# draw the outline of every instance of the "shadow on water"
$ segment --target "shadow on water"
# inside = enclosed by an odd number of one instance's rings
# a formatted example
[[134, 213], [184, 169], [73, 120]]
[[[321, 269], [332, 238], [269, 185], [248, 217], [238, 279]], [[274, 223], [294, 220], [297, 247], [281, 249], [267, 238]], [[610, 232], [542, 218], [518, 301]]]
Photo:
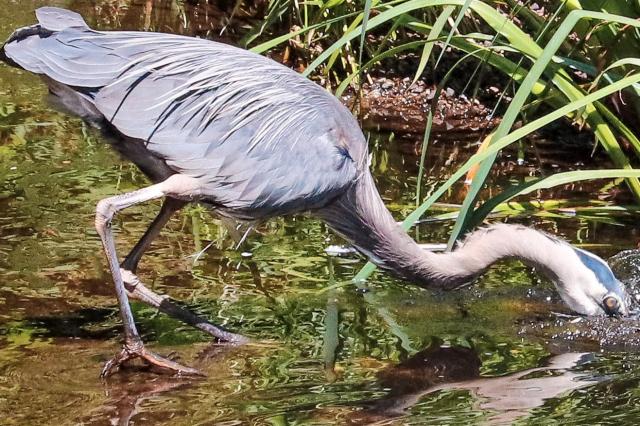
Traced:
[[[211, 345], [210, 338], [140, 304], [133, 304], [136, 318], [148, 347], [162, 354], [176, 353], [184, 362], [208, 373], [202, 381], [167, 378], [132, 369], [101, 383], [97, 376], [102, 363], [118, 349], [121, 329], [107, 269], [93, 225], [94, 205], [102, 198], [147, 184], [136, 168], [121, 161], [91, 128], [51, 109], [42, 101], [46, 93], [36, 77], [0, 66], [0, 423], [17, 424], [327, 424], [368, 421], [448, 424], [519, 421], [534, 423], [584, 420], [634, 422], [639, 414], [639, 356], [633, 339], [640, 329], [636, 323], [605, 319], [594, 322], [550, 313], [567, 313], [550, 284], [518, 262], [506, 262], [494, 268], [472, 288], [450, 293], [426, 292], [378, 273], [365, 293], [344, 285], [364, 263], [357, 255], [328, 256], [325, 247], [344, 244], [320, 223], [305, 217], [278, 219], [259, 226], [240, 251], [221, 224], [201, 207], [191, 207], [173, 219], [140, 264], [140, 275], [145, 284], [233, 331], [253, 337], [257, 343], [239, 347]], [[0, 39], [17, 27], [33, 23], [33, 9], [51, 4], [76, 9], [98, 28], [159, 30], [215, 38], [237, 39], [257, 11], [250, 10], [228, 17], [236, 2], [118, 1], [0, 1], [0, 6], [12, 12], [0, 15]], [[563, 188], [539, 194], [543, 202], [545, 197], [566, 199], [554, 208], [524, 210], [532, 205], [513, 203], [498, 215], [548, 231], [605, 256], [636, 246], [640, 233], [636, 214], [605, 209], [612, 190], [604, 182]], [[374, 172], [385, 201], [399, 219], [415, 205], [416, 141], [371, 134]], [[422, 192], [426, 194], [476, 149], [471, 138], [435, 141], [427, 155], [429, 174]], [[121, 252], [136, 242], [160, 206], [153, 203], [124, 211], [113, 224]], [[451, 218], [434, 216], [449, 213], [465, 194], [458, 185], [414, 235], [422, 242], [445, 242], [450, 232]], [[540, 166], [532, 155], [519, 167], [512, 153], [506, 153], [491, 178], [497, 187], [528, 176]], [[620, 267], [630, 281], [639, 275], [632, 256]], [[551, 169], [565, 154], [553, 151], [541, 167]]]

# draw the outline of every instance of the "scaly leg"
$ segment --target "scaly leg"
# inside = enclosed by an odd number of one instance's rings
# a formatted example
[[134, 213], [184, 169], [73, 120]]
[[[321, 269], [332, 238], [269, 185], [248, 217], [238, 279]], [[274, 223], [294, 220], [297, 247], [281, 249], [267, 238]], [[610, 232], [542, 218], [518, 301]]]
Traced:
[[141, 257], [174, 213], [181, 209], [187, 202], [171, 198], [166, 198], [160, 211], [143, 236], [126, 257], [121, 266], [121, 274], [124, 284], [129, 296], [153, 307], [164, 313], [213, 336], [218, 340], [233, 343], [247, 343], [249, 339], [241, 335], [230, 332], [209, 322], [190, 311], [175, 304], [166, 296], [159, 295], [143, 285], [135, 273]]
[[248, 343], [250, 339], [244, 336], [226, 330], [207, 321], [191, 311], [173, 303], [168, 297], [159, 295], [151, 290], [142, 283], [137, 276], [127, 270], [122, 269], [121, 272], [125, 285], [131, 297], [149, 305], [170, 316], [204, 332], [214, 337], [220, 341], [238, 344]]
[[135, 274], [137, 269], [138, 264], [141, 258], [151, 244], [153, 240], [155, 240], [174, 213], [180, 210], [187, 202], [171, 198], [166, 198], [163, 203], [160, 211], [142, 237], [125, 258], [121, 265], [121, 268]]
[[101, 376], [105, 377], [118, 369], [126, 361], [136, 358], [140, 358], [152, 365], [169, 370], [177, 374], [192, 375], [202, 374], [194, 369], [186, 367], [157, 355], [146, 349], [138, 333], [128, 299], [121, 273], [111, 229], [111, 224], [113, 217], [118, 211], [137, 204], [166, 196], [178, 198], [192, 197], [196, 200], [199, 194], [199, 186], [194, 179], [181, 175], [173, 175], [164, 181], [146, 188], [101, 200], [97, 205], [95, 223], [96, 229], [101, 238], [113, 278], [120, 311], [124, 326], [125, 340], [122, 351], [104, 366]]

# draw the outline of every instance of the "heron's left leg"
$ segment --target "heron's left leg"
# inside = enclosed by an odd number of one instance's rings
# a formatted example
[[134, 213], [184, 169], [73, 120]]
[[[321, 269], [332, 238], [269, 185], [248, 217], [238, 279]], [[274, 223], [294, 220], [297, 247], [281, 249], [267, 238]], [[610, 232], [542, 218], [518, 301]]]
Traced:
[[188, 203], [188, 202], [167, 197], [164, 201], [158, 214], [141, 238], [131, 250], [121, 264], [121, 268], [135, 274], [137, 269], [138, 264], [143, 255], [152, 243], [158, 236], [171, 217], [178, 211]]
[[169, 316], [206, 333], [214, 337], [219, 341], [234, 344], [242, 344], [250, 342], [250, 339], [242, 335], [231, 332], [204, 319], [193, 312], [176, 304], [167, 296], [163, 296], [154, 292], [143, 284], [137, 276], [124, 269], [122, 273], [124, 281], [130, 296], [135, 299], [155, 308]]
[[95, 223], [97, 231], [101, 238], [114, 282], [121, 315], [124, 324], [125, 340], [122, 351], [106, 364], [102, 372], [103, 377], [118, 369], [123, 362], [135, 358], [140, 358], [153, 365], [181, 374], [195, 375], [200, 373], [194, 369], [186, 367], [157, 355], [145, 348], [136, 327], [121, 273], [111, 229], [111, 222], [116, 212], [131, 206], [144, 202], [163, 197], [186, 198], [190, 197], [197, 199], [199, 192], [199, 187], [194, 179], [181, 175], [173, 175], [163, 182], [132, 192], [101, 200], [97, 205]]
[[196, 328], [212, 336], [221, 341], [232, 343], [247, 343], [249, 339], [241, 335], [231, 332], [213, 324], [190, 311], [174, 303], [166, 296], [161, 296], [145, 286], [135, 274], [139, 261], [144, 253], [166, 224], [174, 213], [181, 209], [187, 202], [168, 197], [164, 201], [160, 211], [142, 237], [127, 256], [121, 264], [121, 274], [126, 289], [130, 297], [147, 304], [172, 317]]

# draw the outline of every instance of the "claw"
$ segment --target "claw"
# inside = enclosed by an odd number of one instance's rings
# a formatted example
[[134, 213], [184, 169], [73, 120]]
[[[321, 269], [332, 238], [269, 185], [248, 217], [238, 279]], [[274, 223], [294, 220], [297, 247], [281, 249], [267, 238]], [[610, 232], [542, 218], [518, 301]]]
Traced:
[[193, 368], [184, 366], [171, 360], [158, 355], [146, 349], [143, 344], [129, 345], [125, 344], [119, 353], [105, 364], [100, 375], [101, 378], [105, 378], [118, 371], [123, 364], [128, 361], [137, 358], [141, 359], [152, 367], [156, 367], [164, 372], [169, 372], [178, 376], [205, 376], [205, 374]]

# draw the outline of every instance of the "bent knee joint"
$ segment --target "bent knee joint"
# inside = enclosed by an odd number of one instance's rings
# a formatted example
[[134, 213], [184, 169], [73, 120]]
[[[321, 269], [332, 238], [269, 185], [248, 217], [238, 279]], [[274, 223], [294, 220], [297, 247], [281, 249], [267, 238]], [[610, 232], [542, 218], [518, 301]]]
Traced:
[[174, 174], [161, 183], [163, 194], [161, 195], [169, 195], [180, 200], [193, 201], [201, 198], [203, 194], [203, 190], [200, 183], [197, 179], [181, 174]]
[[98, 232], [101, 233], [104, 229], [108, 228], [115, 212], [113, 205], [108, 199], [104, 199], [99, 201], [96, 207], [95, 226]]
[[140, 283], [139, 277], [129, 270], [124, 268], [120, 268], [121, 276], [126, 289], [130, 292], [135, 292], [136, 288]]
[[120, 268], [121, 275], [123, 279], [124, 282], [129, 284], [133, 287], [138, 284], [140, 283], [140, 281], [136, 274], [124, 268]]

